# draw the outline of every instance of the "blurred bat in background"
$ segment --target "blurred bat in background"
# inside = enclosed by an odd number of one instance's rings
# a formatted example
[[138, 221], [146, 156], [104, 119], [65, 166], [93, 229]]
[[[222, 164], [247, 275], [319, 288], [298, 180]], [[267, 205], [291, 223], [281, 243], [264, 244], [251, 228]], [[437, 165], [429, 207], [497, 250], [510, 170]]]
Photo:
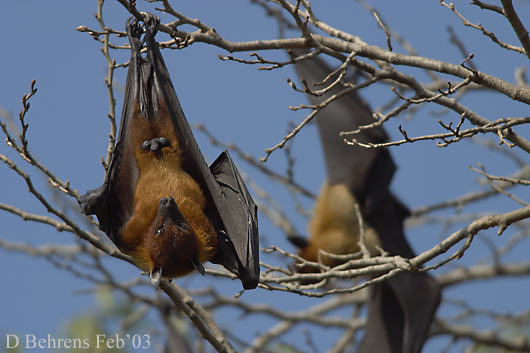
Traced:
[[[146, 14], [142, 25], [136, 19], [128, 21], [126, 25], [132, 52], [128, 72], [121, 124], [118, 139], [102, 186], [83, 195], [82, 202], [85, 213], [97, 215], [100, 227], [123, 253], [129, 254], [140, 268], [150, 273], [152, 283], [157, 286], [161, 277], [173, 278], [185, 275], [194, 270], [204, 274], [203, 261], [209, 261], [220, 264], [238, 275], [245, 289], [256, 288], [259, 278], [259, 268], [257, 208], [230, 156], [225, 150], [208, 168], [183, 113], [155, 38], [160, 19], [151, 14]], [[146, 52], [145, 58], [140, 53], [144, 47]]]
[[[388, 149], [369, 149], [345, 144], [339, 132], [350, 131], [374, 122], [369, 106], [354, 91], [322, 109], [315, 117], [325, 158], [327, 178], [318, 196], [309, 226], [310, 239], [296, 236], [290, 239], [299, 249], [300, 256], [309, 261], [318, 261], [318, 249], [334, 254], [351, 254], [359, 251], [359, 224], [355, 204], [359, 206], [365, 225], [365, 243], [372, 254], [377, 253], [376, 246], [383, 248], [388, 253], [408, 258], [414, 257], [414, 253], [405, 237], [403, 223], [410, 211], [390, 192], [389, 187], [396, 168]], [[368, 316], [365, 334], [358, 349], [359, 353], [377, 352], [408, 353], [417, 353], [421, 350], [440, 300], [440, 289], [436, 280], [426, 273], [402, 272], [385, 281], [372, 286], [368, 307]], [[313, 83], [320, 82], [333, 72], [321, 58], [315, 57], [298, 62], [294, 66], [299, 78], [308, 82], [308, 88]], [[387, 135], [381, 126], [361, 131], [356, 137], [362, 143], [379, 143], [387, 141]], [[341, 90], [340, 85], [318, 97], [307, 93], [309, 101], [315, 106]], [[323, 255], [322, 263], [333, 266], [340, 264]], [[308, 52], [297, 48], [291, 51], [291, 55], [300, 56]], [[300, 272], [311, 272], [306, 268], [301, 268]]]

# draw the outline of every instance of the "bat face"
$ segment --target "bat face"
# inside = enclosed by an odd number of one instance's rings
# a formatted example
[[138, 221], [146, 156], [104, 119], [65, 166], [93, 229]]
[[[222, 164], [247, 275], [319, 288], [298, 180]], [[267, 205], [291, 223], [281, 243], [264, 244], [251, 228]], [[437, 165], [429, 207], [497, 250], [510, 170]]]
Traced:
[[[151, 273], [160, 272], [162, 276], [169, 277], [178, 277], [186, 274], [190, 272], [195, 268], [194, 263], [198, 263], [198, 257], [200, 245], [197, 236], [191, 226], [181, 213], [174, 199], [172, 197], [161, 199], [159, 205], [157, 214], [151, 225], [147, 234], [145, 244], [151, 261], [149, 271]], [[185, 248], [185, 252], [181, 251]]]
[[[97, 215], [101, 228], [118, 247], [122, 251], [132, 256], [139, 267], [150, 272], [153, 283], [157, 284], [161, 277], [176, 277], [184, 275], [195, 269], [204, 274], [203, 261], [210, 261], [221, 264], [238, 275], [247, 290], [257, 287], [259, 272], [257, 213], [255, 205], [231, 159], [226, 152], [208, 169], [181, 108], [155, 38], [160, 19], [147, 13], [144, 20], [145, 34], [142, 26], [135, 20], [126, 23], [131, 47], [131, 58], [127, 77], [126, 90], [119, 135], [103, 185], [98, 189], [90, 191], [82, 197], [84, 212]], [[146, 48], [146, 57], [142, 59], [140, 52]]]

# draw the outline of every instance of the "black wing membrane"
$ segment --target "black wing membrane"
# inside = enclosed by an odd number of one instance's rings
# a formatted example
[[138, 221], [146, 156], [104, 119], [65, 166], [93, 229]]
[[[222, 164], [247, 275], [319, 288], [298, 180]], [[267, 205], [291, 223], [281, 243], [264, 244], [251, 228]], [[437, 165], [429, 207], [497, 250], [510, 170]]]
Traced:
[[[148, 116], [155, 116], [159, 108], [159, 102], [164, 102], [171, 118], [171, 122], [182, 150], [183, 162], [183, 169], [197, 181], [212, 206], [208, 208], [207, 213], [220, 237], [220, 254], [216, 260], [230, 270], [238, 274], [245, 289], [256, 288], [259, 278], [259, 239], [257, 225], [257, 208], [233, 162], [226, 151], [222, 153], [210, 171], [198, 146], [178, 100], [167, 69], [155, 38], [159, 19], [151, 14], [145, 14], [145, 38], [140, 41], [143, 30], [135, 20], [128, 22], [127, 28], [131, 44], [131, 59], [127, 78], [125, 99], [119, 136], [103, 186], [83, 196], [85, 213], [97, 215], [102, 230], [119, 246], [118, 234], [122, 227], [132, 215], [133, 198], [135, 185], [138, 178], [138, 169], [134, 161], [130, 139], [131, 117], [138, 108]], [[142, 59], [141, 52], [144, 42], [147, 56]]]
[[[374, 122], [370, 108], [355, 91], [326, 106], [316, 114], [316, 119], [324, 154], [329, 185], [345, 184], [359, 202], [366, 224], [375, 230], [384, 249], [390, 253], [408, 258], [414, 257], [414, 253], [405, 237], [403, 223], [410, 211], [388, 190], [396, 167], [387, 149], [369, 149], [345, 144], [339, 132], [355, 130], [360, 126], [369, 124]], [[440, 300], [440, 289], [436, 280], [426, 273], [403, 272], [386, 281], [373, 286], [368, 306], [369, 310], [365, 334], [358, 349], [359, 353], [377, 352], [382, 353], [417, 353], [421, 350]], [[321, 81], [333, 72], [319, 56], [295, 63], [295, 69], [301, 80], [305, 80], [311, 91], [320, 88], [311, 85]], [[375, 127], [354, 136], [362, 143], [380, 143], [387, 140], [387, 136], [382, 127]], [[318, 97], [308, 94], [309, 101], [314, 105], [319, 104], [343, 88], [336, 87]], [[299, 56], [308, 52], [300, 49], [292, 50], [292, 55]]]
[[425, 339], [428, 334], [435, 311], [439, 303], [439, 296], [434, 294], [439, 293], [439, 285], [435, 279], [420, 273], [405, 272], [395, 275], [392, 279], [372, 287], [365, 334], [357, 351], [358, 353], [387, 352], [397, 353], [402, 352], [421, 352]]
[[134, 158], [134, 150], [129, 132], [133, 121], [137, 104], [146, 105], [145, 88], [145, 83], [142, 76], [143, 66], [140, 54], [141, 46], [140, 37], [142, 33], [137, 26], [131, 26], [128, 21], [127, 29], [131, 46], [131, 56], [126, 81], [124, 102], [118, 139], [113, 151], [108, 169], [102, 186], [97, 189], [89, 191], [81, 197], [83, 209], [86, 214], [95, 214], [98, 219], [100, 229], [107, 234], [112, 241], [121, 249], [122, 245], [119, 238], [120, 231], [133, 214], [133, 206], [134, 192], [139, 175], [139, 171]]
[[[325, 160], [327, 178], [329, 185], [340, 184], [346, 184], [362, 206], [378, 203], [387, 191], [396, 168], [390, 156], [386, 150], [376, 149], [368, 149], [358, 146], [351, 146], [344, 143], [344, 138], [340, 136], [340, 132], [356, 130], [360, 126], [375, 122], [369, 106], [358, 96], [355, 91], [331, 103], [318, 112], [315, 118], [322, 144]], [[306, 81], [308, 86], [312, 90], [318, 90], [325, 86], [314, 86], [313, 83], [319, 83], [332, 71], [322, 59], [317, 58], [305, 60], [294, 65], [298, 76]], [[371, 128], [354, 137], [362, 143], [378, 143], [385, 142], [388, 138], [382, 127]], [[307, 93], [308, 100], [314, 105], [318, 105], [333, 95], [341, 92], [341, 87], [335, 87], [319, 97]], [[296, 49], [291, 52], [298, 56], [306, 52], [300, 49]], [[363, 207], [363, 212], [369, 212], [368, 207]]]
[[[358, 353], [386, 352], [420, 353], [427, 337], [431, 324], [440, 301], [440, 288], [438, 282], [431, 276], [426, 273], [402, 272], [384, 282], [373, 286], [372, 293], [369, 303], [369, 311], [365, 335], [359, 346]], [[394, 255], [399, 255], [406, 258], [411, 258], [415, 256], [405, 236], [403, 222], [410, 212], [392, 193], [387, 193], [386, 197], [375, 208], [372, 214], [365, 216], [366, 223], [373, 228], [378, 235], [383, 249]]]
[[[225, 241], [221, 238], [219, 244], [218, 256], [215, 262], [220, 263], [229, 269], [238, 273], [243, 283], [253, 288], [257, 286], [257, 281], [259, 277], [259, 254], [257, 208], [246, 186], [233, 161], [227, 151], [223, 151], [219, 157], [211, 164], [210, 169], [221, 188], [224, 206], [223, 211], [226, 219], [225, 226], [229, 229], [237, 229], [239, 237], [231, 237], [231, 244]], [[232, 256], [232, 244], [237, 256]], [[236, 259], [239, 263], [232, 263]]]

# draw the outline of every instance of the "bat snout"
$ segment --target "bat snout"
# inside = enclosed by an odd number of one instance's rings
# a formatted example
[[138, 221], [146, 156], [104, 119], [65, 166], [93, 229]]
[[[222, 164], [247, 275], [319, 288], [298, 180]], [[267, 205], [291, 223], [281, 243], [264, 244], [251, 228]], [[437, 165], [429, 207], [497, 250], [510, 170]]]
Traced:
[[173, 197], [169, 197], [160, 199], [157, 216], [156, 219], [162, 219], [166, 222], [169, 222], [175, 226], [176, 226], [179, 231], [183, 232], [187, 232], [192, 229], [188, 222], [181, 212]]
[[162, 217], [175, 216], [179, 218], [182, 216], [178, 207], [173, 197], [168, 197], [166, 198], [161, 198], [159, 203], [158, 212], [158, 216]]
[[179, 208], [178, 207], [175, 202], [174, 198], [170, 196], [170, 197], [160, 199], [160, 206], [165, 207], [171, 207], [171, 206], [175, 207]]

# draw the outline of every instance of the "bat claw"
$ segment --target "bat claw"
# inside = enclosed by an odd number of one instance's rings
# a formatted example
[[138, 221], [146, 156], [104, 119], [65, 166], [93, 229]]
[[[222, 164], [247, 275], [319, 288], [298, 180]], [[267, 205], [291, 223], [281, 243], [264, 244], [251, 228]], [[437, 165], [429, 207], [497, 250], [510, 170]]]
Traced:
[[159, 287], [162, 276], [162, 269], [160, 268], [155, 269], [157, 270], [152, 270], [150, 273], [150, 282], [157, 290]]
[[158, 26], [160, 23], [160, 18], [155, 15], [151, 13], [145, 13], [144, 21], [146, 30], [146, 37], [154, 39], [154, 37], [156, 34], [158, 30]]
[[140, 38], [144, 31], [143, 30], [142, 26], [135, 17], [130, 17], [126, 22], [126, 29], [133, 52], [139, 52], [140, 44]]
[[192, 262], [193, 267], [203, 276], [205, 275], [205, 269], [203, 265], [196, 259], [193, 259]]

